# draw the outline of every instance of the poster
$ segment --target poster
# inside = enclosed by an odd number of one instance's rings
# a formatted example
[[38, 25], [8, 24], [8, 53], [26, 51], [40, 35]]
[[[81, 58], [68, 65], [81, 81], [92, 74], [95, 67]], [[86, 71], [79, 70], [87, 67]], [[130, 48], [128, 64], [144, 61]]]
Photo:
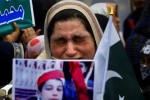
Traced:
[[0, 36], [6, 35], [14, 31], [13, 22], [16, 22], [20, 29], [22, 29], [30, 27], [35, 25], [34, 15], [33, 13], [32, 0], [0, 0]]
[[[45, 97], [43, 96], [42, 98], [41, 94], [44, 86], [47, 92], [50, 92], [46, 95], [48, 99], [68, 100], [76, 100], [84, 98], [81, 96], [85, 95], [84, 97], [88, 96], [89, 100], [93, 100], [93, 95], [94, 75], [94, 70], [95, 62], [92, 60], [49, 60], [43, 59], [45, 60], [29, 59], [13, 59], [13, 100], [35, 100], [35, 98], [36, 98], [40, 99]], [[51, 93], [56, 88], [55, 95], [51, 95], [55, 92]], [[51, 83], [52, 79], [58, 79], [54, 81], [56, 82]], [[63, 73], [64, 76], [61, 75], [60, 72]], [[62, 80], [59, 83], [58, 80]], [[87, 88], [82, 88], [81, 86], [85, 87]], [[83, 93], [87, 93], [86, 95]], [[48, 85], [43, 85], [46, 84]], [[42, 87], [41, 89], [39, 88]]]

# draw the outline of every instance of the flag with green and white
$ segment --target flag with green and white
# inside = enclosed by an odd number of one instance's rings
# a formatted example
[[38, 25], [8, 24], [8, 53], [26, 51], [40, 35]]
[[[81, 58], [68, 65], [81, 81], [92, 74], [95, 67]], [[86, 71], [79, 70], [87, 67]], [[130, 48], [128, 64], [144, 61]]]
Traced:
[[124, 48], [123, 47], [119, 37], [112, 21], [112, 16], [110, 16], [109, 20], [103, 35], [97, 51], [94, 59], [98, 62], [97, 63], [95, 66], [95, 70], [94, 94], [94, 100], [144, 100], [144, 98], [136, 79], [134, 72], [128, 58]]

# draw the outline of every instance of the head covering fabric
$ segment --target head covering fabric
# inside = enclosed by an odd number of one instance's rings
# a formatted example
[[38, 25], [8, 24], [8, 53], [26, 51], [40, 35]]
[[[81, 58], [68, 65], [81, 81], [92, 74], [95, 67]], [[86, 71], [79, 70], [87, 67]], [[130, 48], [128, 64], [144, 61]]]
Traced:
[[96, 3], [90, 6], [90, 7], [92, 11], [96, 14], [101, 14], [108, 17], [109, 16], [107, 8], [107, 4], [105, 3]]
[[117, 4], [116, 3], [108, 2], [106, 3], [96, 3], [90, 6], [91, 10], [96, 14], [101, 14], [107, 17], [109, 17], [111, 11], [113, 11], [113, 16], [116, 16], [117, 14]]
[[141, 51], [142, 54], [150, 55], [150, 39], [148, 40], [147, 40], [146, 44], [144, 46]]
[[[47, 28], [48, 30], [48, 26], [53, 17], [55, 17], [56, 14], [61, 11], [67, 9], [74, 9], [81, 12], [87, 19], [88, 20], [93, 32], [94, 38], [94, 39], [96, 42], [97, 47], [99, 43], [102, 35], [102, 31], [98, 22], [94, 14], [87, 5], [82, 2], [74, 0], [73, 1], [71, 0], [69, 1], [61, 1], [52, 6], [48, 11], [46, 17], [44, 27], [44, 31], [45, 45], [46, 53], [47, 57], [45, 58], [51, 58], [50, 48], [49, 45], [50, 47], [49, 43], [48, 34]], [[46, 54], [41, 54], [42, 56], [40, 57], [44, 57], [45, 55]], [[39, 57], [38, 57], [39, 59], [41, 58]]]
[[25, 57], [28, 58], [35, 58], [41, 53], [45, 50], [44, 39], [44, 35], [39, 35], [41, 36], [36, 36], [38, 37], [34, 38], [30, 41], [29, 42], [26, 47]]

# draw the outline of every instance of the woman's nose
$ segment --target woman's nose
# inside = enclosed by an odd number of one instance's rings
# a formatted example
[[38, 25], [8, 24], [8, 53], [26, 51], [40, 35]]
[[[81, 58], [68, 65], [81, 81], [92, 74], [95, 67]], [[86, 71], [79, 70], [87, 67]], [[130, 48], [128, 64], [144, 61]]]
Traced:
[[66, 49], [67, 49], [66, 52], [66, 56], [70, 57], [74, 57], [77, 51], [75, 49], [75, 44], [71, 42], [68, 42]]

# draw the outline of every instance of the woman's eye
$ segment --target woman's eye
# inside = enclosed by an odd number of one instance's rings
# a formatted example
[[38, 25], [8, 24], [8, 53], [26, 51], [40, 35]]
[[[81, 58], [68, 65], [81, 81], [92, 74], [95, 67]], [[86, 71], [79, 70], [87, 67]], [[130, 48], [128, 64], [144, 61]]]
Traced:
[[75, 36], [73, 39], [74, 42], [76, 43], [80, 43], [85, 41], [85, 37]]
[[54, 40], [55, 44], [62, 45], [60, 44], [65, 44], [66, 43], [66, 39], [62, 38], [59, 38], [55, 40], [55, 42]]

